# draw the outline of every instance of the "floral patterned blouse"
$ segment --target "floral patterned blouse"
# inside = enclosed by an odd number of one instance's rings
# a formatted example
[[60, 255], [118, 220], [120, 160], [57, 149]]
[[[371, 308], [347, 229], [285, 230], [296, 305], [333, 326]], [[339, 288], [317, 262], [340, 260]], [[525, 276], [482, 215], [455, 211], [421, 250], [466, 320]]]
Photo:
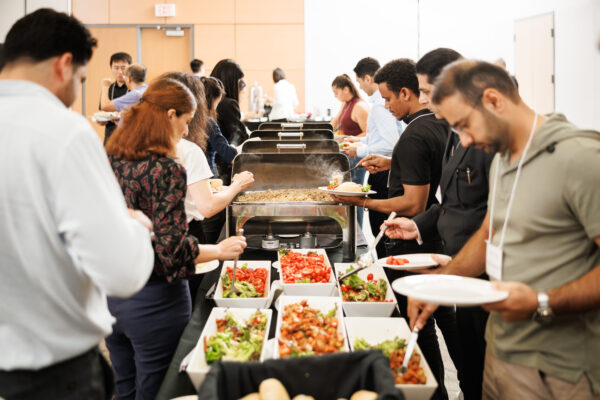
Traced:
[[156, 277], [164, 277], [168, 282], [188, 278], [195, 273], [195, 259], [199, 253], [198, 242], [196, 238], [188, 233], [184, 203], [186, 192], [186, 170], [174, 160], [168, 157], [152, 154], [142, 160], [130, 161], [120, 159], [109, 154], [111, 165], [123, 192], [128, 208], [141, 210], [152, 222], [155, 235], [153, 242], [155, 256], [154, 269], [152, 275]]

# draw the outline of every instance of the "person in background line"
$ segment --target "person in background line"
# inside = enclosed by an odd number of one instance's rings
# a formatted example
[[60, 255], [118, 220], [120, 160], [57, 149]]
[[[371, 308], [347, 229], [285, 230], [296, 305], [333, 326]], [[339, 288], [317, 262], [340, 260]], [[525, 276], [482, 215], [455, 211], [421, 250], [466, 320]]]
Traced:
[[[127, 94], [129, 90], [125, 82], [125, 73], [127, 69], [132, 63], [132, 57], [128, 54], [123, 52], [119, 52], [112, 55], [109, 63], [113, 77], [113, 83], [109, 86], [107, 91], [109, 100], [113, 100]], [[100, 122], [99, 125], [105, 125], [104, 145], [108, 141], [109, 137], [116, 128], [116, 124], [112, 121], [107, 122]], [[99, 104], [99, 109], [101, 109], [101, 104]]]
[[231, 146], [220, 130], [217, 120], [217, 109], [218, 105], [225, 94], [225, 90], [221, 81], [213, 77], [202, 77], [201, 80], [204, 85], [204, 90], [208, 112], [208, 120], [206, 130], [208, 137], [206, 152], [209, 164], [214, 175], [216, 175], [215, 156], [218, 154], [223, 161], [230, 164], [238, 153], [236, 147]]
[[204, 76], [205, 74], [205, 69], [204, 62], [201, 60], [197, 59], [193, 59], [190, 63], [190, 67], [193, 74], [195, 76], [199, 78]]
[[[219, 79], [212, 77], [204, 77], [200, 79], [204, 85], [206, 100], [209, 116], [206, 130], [208, 135], [208, 142], [206, 152], [210, 167], [214, 175], [217, 175], [217, 169], [214, 162], [217, 154], [224, 164], [230, 165], [238, 152], [236, 148], [230, 145], [226, 138], [222, 134], [216, 121], [218, 117], [217, 112], [218, 105], [225, 93], [223, 85]], [[205, 218], [202, 222], [202, 226], [207, 243], [216, 243], [220, 235], [226, 219], [225, 211], [222, 211], [211, 217]]]
[[[387, 236], [396, 239], [427, 241], [433, 236], [439, 235], [443, 241], [445, 254], [455, 256], [470, 237], [481, 225], [487, 210], [489, 168], [495, 154], [488, 154], [482, 149], [461, 146], [458, 134], [450, 129], [444, 154], [440, 184], [442, 204], [434, 204], [424, 213], [417, 215], [412, 219], [398, 218], [388, 223]], [[484, 334], [488, 313], [480, 307], [456, 308], [457, 334], [455, 330], [442, 329], [452, 359], [457, 369], [460, 386], [466, 400], [481, 399], [484, 359], [486, 346]], [[431, 51], [423, 56], [416, 64], [417, 77], [419, 81], [420, 103], [426, 105], [432, 109], [430, 101], [434, 81], [445, 66], [461, 58], [459, 53], [451, 49], [441, 48]], [[444, 317], [438, 313], [434, 315], [440, 329], [446, 325], [439, 320]], [[456, 346], [448, 344], [455, 342]]]
[[[367, 121], [367, 135], [362, 137], [348, 137], [344, 139], [345, 145], [343, 151], [351, 158], [361, 159], [370, 154], [379, 154], [388, 157], [392, 155], [392, 151], [402, 132], [402, 124], [386, 109], [378, 87], [373, 78], [380, 67], [379, 63], [375, 58], [368, 57], [360, 60], [354, 68], [356, 79], [361, 89], [367, 93], [371, 109]], [[372, 198], [388, 199], [388, 189], [387, 185], [389, 170], [375, 174], [369, 174], [368, 183], [376, 193]], [[387, 218], [387, 214], [372, 210], [369, 214], [369, 220], [372, 232], [374, 236], [378, 234], [382, 223]], [[380, 258], [385, 256], [384, 240], [380, 242], [377, 246], [377, 253]]]
[[273, 70], [273, 80], [275, 84], [273, 90], [272, 109], [269, 115], [269, 120], [279, 122], [285, 122], [295, 114], [295, 109], [299, 104], [295, 87], [288, 81], [287, 81], [285, 73], [280, 67]]
[[103, 88], [101, 95], [101, 109], [104, 111], [114, 111], [121, 112], [137, 104], [144, 93], [148, 86], [145, 82], [146, 78], [146, 69], [143, 65], [133, 64], [128, 67], [125, 73], [125, 82], [129, 90], [129, 92], [123, 96], [110, 101], [109, 97], [110, 79], [106, 78], [102, 81]]
[[[483, 399], [600, 399], [600, 173], [600, 132], [579, 129], [560, 114], [540, 115], [523, 102], [510, 76], [500, 67], [481, 61], [463, 60], [447, 65], [437, 79], [431, 99], [435, 108], [459, 134], [462, 146], [474, 146], [498, 153], [492, 163], [487, 214], [481, 226], [449, 264], [442, 267], [439, 273], [476, 277], [486, 272], [496, 289], [509, 292], [507, 299], [484, 306], [490, 313], [486, 331], [486, 349], [483, 388]], [[408, 312], [412, 325], [421, 326], [436, 307], [410, 298]]]
[[[369, 155], [360, 162], [373, 174], [391, 168], [389, 178], [389, 199], [369, 199], [358, 197], [334, 197], [336, 201], [365, 207], [385, 213], [396, 212], [401, 216], [412, 217], [421, 213], [434, 204], [438, 203], [435, 194], [440, 181], [442, 160], [448, 132], [448, 125], [443, 121], [437, 119], [427, 107], [419, 102], [419, 85], [414, 62], [408, 59], [398, 59], [390, 62], [377, 71], [374, 78], [385, 101], [386, 106], [396, 118], [407, 124], [393, 151], [391, 160], [379, 155]], [[419, 335], [419, 345], [439, 384], [433, 398], [438, 399], [447, 399], [447, 394], [444, 384], [444, 369], [433, 319], [429, 319]], [[439, 253], [442, 249], [441, 239], [435, 236], [421, 246], [416, 241], [390, 240], [385, 243], [387, 255], [418, 253]], [[400, 277], [404, 276], [405, 272], [386, 269], [386, 274], [390, 282]], [[406, 296], [396, 295], [401, 314], [406, 315]], [[451, 329], [452, 315], [445, 315], [442, 321], [449, 321], [449, 330]], [[378, 161], [388, 161], [383, 168]]]
[[4, 51], [4, 67], [0, 75], [0, 137], [4, 145], [0, 147], [0, 168], [5, 171], [0, 183], [0, 291], [2, 298], [0, 313], [0, 397], [10, 399], [104, 400], [113, 398], [114, 382], [112, 372], [96, 346], [111, 331], [112, 319], [106, 304], [106, 295], [128, 297], [142, 288], [151, 272], [154, 258], [150, 239], [151, 221], [140, 211], [128, 210], [101, 143], [85, 118], [69, 110], [76, 98], [86, 77], [86, 67], [96, 43], [87, 28], [73, 17], [47, 9], [39, 9], [17, 21], [7, 33]]
[[108, 298], [109, 309], [116, 319], [112, 334], [105, 339], [117, 376], [116, 400], [133, 398], [153, 400], [160, 386], [183, 330], [191, 315], [191, 301], [187, 279], [195, 274], [195, 264], [215, 259], [227, 259], [240, 254], [245, 246], [245, 238], [232, 237], [216, 245], [198, 245], [197, 239], [189, 233], [184, 204], [186, 193], [186, 170], [175, 161], [177, 143], [188, 134], [188, 126], [196, 110], [195, 98], [188, 88], [173, 79], [161, 79], [153, 82], [138, 103], [125, 114], [122, 122], [107, 143], [106, 148], [111, 164], [128, 204], [139, 208], [153, 221], [155, 236], [153, 242], [155, 254], [154, 270], [144, 288], [130, 299]]
[[[367, 103], [362, 100], [357, 89], [348, 75], [344, 74], [336, 77], [332, 83], [332, 88], [335, 98], [342, 102], [342, 107], [337, 115], [331, 122], [332, 125], [336, 131], [341, 131], [343, 135], [362, 137], [367, 135], [367, 121], [369, 114], [369, 107]], [[352, 181], [360, 185], [364, 185], [364, 178], [366, 174], [366, 170], [362, 168], [354, 168], [360, 159], [355, 157], [349, 158], [350, 164]], [[364, 210], [360, 206], [357, 210], [357, 220], [361, 228], [362, 226]]]
[[[243, 79], [244, 74], [240, 66], [233, 60], [229, 59], [225, 59], [218, 62], [212, 71], [211, 76], [220, 80], [224, 86], [225, 92], [225, 97], [218, 103], [217, 110], [217, 120], [221, 131], [223, 135], [231, 145], [238, 146], [248, 139], [249, 136], [241, 119], [241, 114], [239, 106], [239, 102], [240, 94], [246, 85]], [[223, 181], [226, 186], [231, 182], [231, 165], [217, 156], [216, 163], [218, 171], [218, 175]]]

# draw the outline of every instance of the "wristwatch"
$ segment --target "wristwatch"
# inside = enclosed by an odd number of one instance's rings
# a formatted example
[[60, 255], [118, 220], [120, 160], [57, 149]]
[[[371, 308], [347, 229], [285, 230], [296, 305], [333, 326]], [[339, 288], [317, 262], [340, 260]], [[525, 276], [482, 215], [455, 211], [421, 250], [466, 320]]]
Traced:
[[554, 314], [552, 310], [549, 305], [549, 298], [546, 292], [539, 292], [537, 298], [538, 296], [538, 307], [533, 316], [533, 320], [541, 324], [547, 324], [553, 320]]

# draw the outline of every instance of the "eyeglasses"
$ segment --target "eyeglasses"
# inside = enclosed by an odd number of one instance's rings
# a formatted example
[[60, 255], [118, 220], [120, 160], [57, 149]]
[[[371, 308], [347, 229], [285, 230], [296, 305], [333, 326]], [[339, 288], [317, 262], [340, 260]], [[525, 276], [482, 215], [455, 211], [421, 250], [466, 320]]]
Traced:
[[479, 107], [481, 100], [482, 96], [481, 94], [473, 104], [471, 108], [471, 109], [466, 116], [460, 119], [455, 123], [451, 127], [458, 133], [463, 133], [465, 129], [467, 129], [469, 126], [468, 120], [469, 121], [471, 116], [475, 110]]

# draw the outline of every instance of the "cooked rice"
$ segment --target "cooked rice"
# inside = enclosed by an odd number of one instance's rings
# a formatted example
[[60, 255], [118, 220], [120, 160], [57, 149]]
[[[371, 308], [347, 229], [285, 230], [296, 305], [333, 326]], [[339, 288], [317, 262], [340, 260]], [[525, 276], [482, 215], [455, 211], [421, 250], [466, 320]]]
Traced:
[[333, 200], [329, 194], [319, 189], [280, 189], [274, 190], [268, 189], [267, 191], [261, 192], [249, 193], [241, 195], [236, 199], [236, 202], [332, 202]]

